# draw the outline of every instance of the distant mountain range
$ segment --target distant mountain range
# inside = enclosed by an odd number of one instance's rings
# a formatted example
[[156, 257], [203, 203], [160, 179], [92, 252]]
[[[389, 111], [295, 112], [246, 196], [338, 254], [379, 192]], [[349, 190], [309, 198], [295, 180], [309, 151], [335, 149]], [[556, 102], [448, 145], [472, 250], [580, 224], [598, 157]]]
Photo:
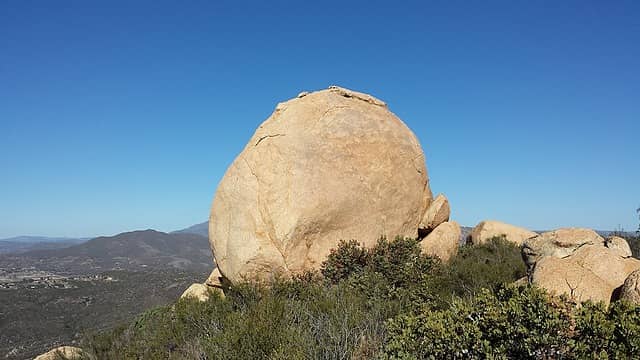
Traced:
[[[18, 236], [13, 238], [0, 239], [0, 254], [18, 254], [38, 250], [50, 250], [67, 248], [93, 239], [89, 237], [80, 238], [58, 237], [34, 236]], [[203, 222], [183, 229], [171, 232], [174, 234], [195, 234], [208, 238], [208, 222]]]
[[91, 273], [117, 269], [128, 270], [140, 270], [172, 268], [187, 270], [205, 271], [213, 269], [213, 260], [208, 239], [201, 235], [186, 232], [170, 233], [165, 233], [153, 230], [143, 230], [124, 233], [108, 237], [99, 237], [77, 244], [63, 248], [32, 250], [14, 254], [5, 254], [0, 257], [0, 268], [27, 268], [32, 267], [47, 271], [71, 273]]
[[87, 238], [59, 238], [36, 236], [20, 236], [1, 240], [0, 241], [0, 254], [11, 253], [21, 253], [33, 250], [54, 249], [63, 248], [79, 244], [90, 239]]
[[208, 221], [202, 223], [196, 224], [184, 229], [175, 231], [172, 233], [188, 233], [200, 235], [208, 238]]

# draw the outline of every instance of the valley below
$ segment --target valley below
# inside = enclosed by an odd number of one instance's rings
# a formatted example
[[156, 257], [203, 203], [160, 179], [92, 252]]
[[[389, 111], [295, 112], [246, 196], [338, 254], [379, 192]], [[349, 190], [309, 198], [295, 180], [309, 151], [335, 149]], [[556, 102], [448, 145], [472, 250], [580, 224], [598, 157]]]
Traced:
[[146, 309], [173, 303], [191, 283], [204, 281], [213, 268], [213, 261], [207, 238], [201, 235], [185, 232], [167, 234], [151, 230], [145, 230], [121, 234], [111, 237], [101, 237], [63, 248], [34, 250], [25, 252], [0, 255], [0, 359], [29, 359], [55, 346], [78, 343], [82, 335], [107, 329], [130, 321]]

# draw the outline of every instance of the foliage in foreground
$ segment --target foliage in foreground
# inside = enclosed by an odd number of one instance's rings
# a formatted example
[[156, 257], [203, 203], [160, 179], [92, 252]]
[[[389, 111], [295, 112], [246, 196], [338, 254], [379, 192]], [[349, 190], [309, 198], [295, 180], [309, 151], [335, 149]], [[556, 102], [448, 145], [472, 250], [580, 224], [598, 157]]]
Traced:
[[102, 359], [399, 359], [445, 358], [454, 359], [618, 358], [625, 358], [640, 352], [640, 308], [624, 303], [615, 303], [608, 310], [601, 304], [586, 304], [579, 308], [567, 301], [549, 297], [545, 292], [534, 287], [507, 285], [523, 275], [524, 271], [518, 248], [501, 239], [495, 239], [486, 245], [462, 248], [457, 257], [447, 264], [421, 254], [417, 242], [411, 239], [380, 240], [374, 249], [364, 249], [354, 242], [343, 242], [329, 257], [322, 268], [322, 274], [310, 273], [293, 279], [276, 281], [266, 286], [243, 284], [227, 291], [225, 300], [215, 296], [205, 303], [182, 299], [174, 305], [147, 311], [130, 324], [111, 331], [86, 336], [82, 347]]

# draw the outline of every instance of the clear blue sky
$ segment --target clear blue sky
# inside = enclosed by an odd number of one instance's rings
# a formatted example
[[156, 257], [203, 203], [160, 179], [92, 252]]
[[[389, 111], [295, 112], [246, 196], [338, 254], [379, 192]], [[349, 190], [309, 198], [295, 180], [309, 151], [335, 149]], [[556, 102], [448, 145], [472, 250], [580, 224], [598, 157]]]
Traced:
[[417, 135], [425, 151], [433, 191], [446, 193], [452, 205], [453, 218], [469, 227], [488, 217], [535, 229], [575, 226], [635, 229], [638, 224], [635, 210], [640, 204], [640, 168], [638, 138], [640, 131], [640, 1], [435, 1], [405, 2], [205, 1], [8, 1], [0, 2], [0, 237], [27, 234], [57, 236], [94, 236], [145, 228], [173, 230], [206, 220], [215, 189], [224, 172], [257, 127], [280, 102], [304, 90], [316, 90], [335, 84], [370, 93], [386, 101]]

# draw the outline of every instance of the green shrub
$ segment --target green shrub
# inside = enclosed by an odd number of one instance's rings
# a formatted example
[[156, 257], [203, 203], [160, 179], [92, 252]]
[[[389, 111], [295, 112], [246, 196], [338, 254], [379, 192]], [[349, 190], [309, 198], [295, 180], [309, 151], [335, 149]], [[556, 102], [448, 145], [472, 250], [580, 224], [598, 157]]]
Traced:
[[422, 253], [417, 240], [397, 237], [393, 241], [381, 237], [373, 248], [367, 249], [354, 242], [341, 242], [322, 265], [321, 271], [329, 284], [343, 283], [355, 292], [364, 296], [369, 304], [385, 302], [387, 311], [392, 315], [402, 311], [427, 305], [436, 301], [433, 288], [435, 274], [439, 274], [441, 265], [438, 259], [426, 255]]
[[640, 353], [640, 307], [623, 301], [619, 301], [611, 304], [608, 309], [602, 304], [585, 303], [581, 308], [576, 311], [575, 320], [575, 334], [572, 340], [572, 353], [576, 359], [585, 358], [597, 358], [601, 359], [616, 358], [632, 358]]
[[497, 285], [512, 282], [526, 276], [526, 268], [522, 259], [520, 248], [503, 237], [496, 237], [480, 245], [469, 245], [461, 247], [457, 256], [453, 258], [447, 270], [446, 279], [448, 283], [448, 291], [454, 295], [468, 297], [485, 288], [491, 289]]
[[470, 301], [460, 299], [455, 301], [449, 309], [438, 311], [428, 311], [415, 315], [402, 315], [388, 322], [389, 339], [384, 348], [384, 358], [471, 358], [475, 359], [496, 358], [530, 359], [543, 358], [555, 358], [561, 355], [569, 335], [569, 316], [565, 310], [556, 306], [544, 292], [532, 287], [519, 287], [510, 286], [500, 288], [495, 294], [485, 289]]
[[468, 304], [460, 301], [455, 301], [447, 311], [425, 311], [419, 314], [403, 314], [387, 322], [388, 339], [381, 355], [382, 359], [449, 359], [478, 358], [480, 354], [486, 354], [490, 353], [490, 348], [484, 340], [477, 325], [471, 320], [470, 315], [472, 311]]
[[347, 241], [341, 240], [336, 249], [331, 249], [326, 261], [323, 262], [321, 269], [322, 275], [329, 281], [335, 284], [342, 280], [347, 278], [353, 274], [362, 272], [368, 263], [368, 254], [365, 248], [363, 247], [355, 240]]

